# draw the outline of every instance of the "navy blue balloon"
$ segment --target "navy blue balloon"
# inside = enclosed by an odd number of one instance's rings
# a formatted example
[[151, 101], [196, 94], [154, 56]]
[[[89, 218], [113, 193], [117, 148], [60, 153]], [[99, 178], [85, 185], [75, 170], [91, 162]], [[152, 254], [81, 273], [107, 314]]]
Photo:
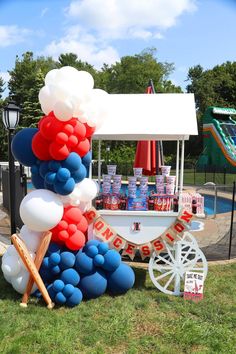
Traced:
[[111, 272], [115, 270], [120, 266], [121, 262], [121, 257], [119, 253], [115, 250], [111, 249], [113, 250], [108, 250], [104, 255], [104, 263], [102, 266], [103, 269], [107, 271]]
[[87, 275], [82, 278], [80, 282], [79, 287], [82, 292], [84, 297], [88, 299], [95, 298], [99, 297], [100, 296], [105, 293], [107, 286], [107, 281], [105, 273], [101, 270], [97, 270], [97, 271], [91, 274]]
[[61, 273], [60, 279], [66, 284], [72, 284], [74, 286], [78, 285], [78, 284], [80, 281], [80, 277], [78, 273], [75, 269], [70, 268], [65, 270]]
[[94, 239], [90, 240], [85, 244], [85, 245], [82, 250], [83, 250], [83, 252], [87, 253], [88, 248], [93, 245], [97, 246], [98, 247], [102, 242], [98, 240]]
[[73, 307], [77, 305], [82, 301], [83, 297], [83, 295], [81, 291], [79, 290], [81, 289], [75, 288], [73, 294], [67, 299], [66, 304], [69, 307]]
[[51, 242], [47, 251], [47, 252], [49, 255], [55, 252], [58, 253], [60, 253], [61, 249], [59, 245], [57, 243]]
[[34, 136], [38, 131], [38, 129], [36, 128], [24, 128], [16, 134], [13, 138], [11, 146], [12, 153], [16, 160], [17, 160], [22, 164], [26, 166], [31, 166], [35, 164], [37, 159], [32, 150], [32, 140]]
[[68, 298], [74, 293], [75, 287], [71, 284], [66, 284], [63, 289], [62, 291], [65, 297]]
[[53, 288], [53, 284], [50, 284], [47, 288], [48, 293], [51, 298], [52, 301], [55, 301], [55, 297], [57, 293], [55, 291]]
[[51, 274], [55, 276], [56, 275], [60, 274], [61, 271], [59, 266], [57, 265], [53, 267], [49, 267]]
[[46, 179], [44, 180], [47, 184], [52, 185], [57, 181], [57, 176], [55, 172], [49, 171], [51, 172], [47, 172], [44, 178]]
[[61, 305], [65, 304], [67, 299], [66, 298], [62, 292], [58, 292], [55, 297], [55, 300], [54, 300], [56, 303]]
[[92, 160], [92, 154], [90, 150], [82, 159], [82, 163], [87, 167], [89, 167], [90, 164]]
[[90, 274], [90, 273], [94, 272], [95, 268], [93, 263], [93, 259], [86, 255], [84, 252], [80, 251], [79, 251], [76, 256], [75, 266], [76, 270], [80, 273], [86, 274]]
[[61, 182], [66, 182], [71, 176], [71, 175], [70, 171], [66, 168], [63, 168], [63, 167], [59, 169], [56, 174], [57, 180]]
[[94, 265], [99, 267], [103, 265], [105, 260], [104, 261], [104, 256], [100, 254], [97, 254], [94, 258], [94, 260], [93, 258]]
[[53, 289], [55, 292], [59, 292], [63, 290], [65, 285], [63, 281], [59, 279], [58, 279], [54, 281], [53, 284]]
[[74, 190], [75, 186], [75, 182], [73, 178], [69, 178], [66, 182], [61, 182], [57, 181], [55, 182], [53, 187], [55, 192], [61, 195], [67, 195], [71, 193]]
[[59, 265], [59, 264], [61, 260], [60, 254], [55, 252], [53, 253], [49, 256], [48, 264], [49, 262], [49, 267], [53, 267], [57, 265]]
[[61, 165], [58, 161], [52, 160], [50, 161], [49, 161], [48, 165], [48, 169], [53, 172], [57, 172], [61, 166]]
[[82, 164], [81, 164], [79, 168], [80, 169], [78, 169], [72, 173], [72, 176], [77, 184], [78, 183], [80, 182], [86, 177], [87, 173], [86, 167]]
[[40, 161], [39, 169], [39, 173], [42, 178], [45, 178], [45, 176], [48, 172], [48, 162], [44, 161]]
[[107, 243], [103, 242], [102, 242], [97, 246], [98, 248], [99, 254], [104, 255], [109, 249], [109, 247]]
[[72, 172], [75, 172], [80, 167], [81, 163], [82, 163], [81, 158], [77, 153], [73, 152], [71, 152], [67, 158], [65, 160], [61, 161], [61, 165], [66, 168]]
[[126, 264], [122, 262], [120, 265], [114, 272], [108, 273], [107, 278], [107, 290], [113, 294], [118, 294], [116, 295], [122, 294], [126, 292], [131, 288], [133, 287], [135, 280], [135, 276], [133, 271], [131, 267]]
[[92, 246], [89, 246], [86, 252], [86, 253], [89, 257], [94, 258], [98, 253], [98, 248], [94, 245], [90, 245]]
[[44, 179], [38, 174], [33, 174], [32, 172], [31, 177], [31, 181], [34, 187], [34, 188], [39, 189], [44, 189]]
[[68, 268], [72, 268], [74, 266], [75, 262], [75, 255], [73, 253], [69, 252], [65, 252], [67, 251], [63, 252], [62, 252], [60, 256], [61, 256], [61, 260], [59, 265], [62, 271], [63, 270], [68, 269]]

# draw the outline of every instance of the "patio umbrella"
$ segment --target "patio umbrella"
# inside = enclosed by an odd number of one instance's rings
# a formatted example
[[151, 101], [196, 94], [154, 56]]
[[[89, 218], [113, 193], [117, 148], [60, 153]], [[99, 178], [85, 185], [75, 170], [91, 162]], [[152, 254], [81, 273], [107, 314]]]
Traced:
[[[161, 165], [163, 165], [163, 159], [162, 146], [161, 142], [152, 140], [150, 141], [140, 141], [137, 143], [134, 167], [139, 167], [143, 168], [143, 175], [154, 175], [159, 174], [159, 170]], [[155, 92], [152, 80], [151, 79], [145, 93], [150, 94], [155, 93]]]

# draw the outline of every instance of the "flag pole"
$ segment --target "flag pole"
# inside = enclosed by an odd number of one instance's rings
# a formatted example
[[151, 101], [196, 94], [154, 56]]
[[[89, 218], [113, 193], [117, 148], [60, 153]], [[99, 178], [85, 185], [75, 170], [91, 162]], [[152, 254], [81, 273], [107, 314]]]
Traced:
[[[156, 173], [158, 176], [159, 172], [159, 163], [161, 166], [164, 162], [163, 155], [163, 148], [162, 141], [156, 141]], [[152, 93], [156, 94], [155, 89], [152, 78], [151, 80], [150, 78], [149, 83], [150, 88], [151, 86], [152, 92]], [[159, 162], [159, 158], [160, 156], [160, 161]], [[159, 154], [160, 152], [160, 155]]]

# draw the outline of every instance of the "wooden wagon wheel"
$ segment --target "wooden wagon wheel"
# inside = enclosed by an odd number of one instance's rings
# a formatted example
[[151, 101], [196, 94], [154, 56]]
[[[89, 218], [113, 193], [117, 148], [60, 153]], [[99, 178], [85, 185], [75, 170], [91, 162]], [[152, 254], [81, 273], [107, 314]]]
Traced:
[[206, 278], [208, 267], [206, 259], [203, 253], [199, 248], [196, 241], [192, 235], [187, 232], [184, 236], [176, 241], [172, 246], [164, 241], [166, 248], [165, 252], [158, 255], [154, 252], [149, 262], [149, 275], [154, 285], [161, 291], [166, 294], [179, 296], [182, 293], [184, 285], [184, 276], [187, 271], [194, 271], [202, 273]]

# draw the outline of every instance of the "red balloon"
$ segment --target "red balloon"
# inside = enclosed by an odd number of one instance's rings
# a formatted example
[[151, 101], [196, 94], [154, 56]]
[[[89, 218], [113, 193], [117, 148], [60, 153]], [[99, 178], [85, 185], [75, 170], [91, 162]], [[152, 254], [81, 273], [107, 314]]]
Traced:
[[54, 141], [55, 138], [58, 132], [62, 132], [61, 131], [63, 127], [63, 122], [62, 122], [55, 118], [54, 114], [53, 114], [45, 117], [45, 118], [40, 125], [40, 130], [45, 139], [52, 141]]
[[87, 220], [82, 214], [79, 208], [70, 206], [71, 207], [64, 208], [64, 213], [61, 221], [51, 230], [52, 234], [52, 241], [61, 245], [64, 245], [71, 250], [78, 250], [84, 246], [86, 239], [85, 233], [86, 233], [88, 226]]
[[63, 132], [68, 135], [70, 135], [74, 133], [74, 127], [72, 125], [67, 123], [67, 125], [66, 123], [62, 129], [62, 133]]
[[67, 145], [72, 148], [76, 146], [78, 143], [78, 139], [75, 135], [71, 135], [68, 139], [68, 141]]
[[51, 159], [58, 160], [62, 160], [66, 159], [69, 155], [70, 151], [69, 151], [67, 146], [64, 144], [65, 145], [60, 145], [55, 142], [52, 142], [49, 147], [49, 151], [50, 153]]
[[55, 140], [57, 144], [62, 145], [66, 144], [68, 141], [68, 135], [63, 132], [59, 132], [61, 133], [57, 133], [56, 138]]
[[32, 148], [33, 152], [37, 157], [38, 159], [43, 160], [50, 160], [51, 158], [51, 156], [49, 152], [49, 145], [48, 141], [44, 139], [40, 132], [39, 132], [35, 134], [32, 140]]
[[86, 232], [88, 228], [88, 224], [87, 220], [83, 215], [80, 221], [77, 225], [77, 229], [84, 233]]
[[66, 209], [65, 207], [63, 218], [65, 220], [69, 223], [73, 223], [75, 224], [79, 223], [82, 218], [82, 214], [79, 208], [75, 207], [67, 207]]
[[86, 123], [84, 123], [84, 125], [86, 129], [86, 135], [85, 135], [87, 138], [92, 136], [94, 133], [96, 129], [96, 127], [91, 127]]
[[72, 150], [75, 152], [81, 157], [85, 156], [88, 152], [90, 149], [90, 144], [88, 139], [86, 137], [84, 140], [79, 142], [78, 145]]
[[65, 240], [69, 239], [69, 233], [65, 230], [61, 230], [63, 231], [58, 232], [58, 236], [59, 240], [63, 241], [67, 241]]
[[83, 140], [85, 138], [86, 134], [86, 129], [83, 123], [82, 123], [76, 119], [76, 125], [74, 127], [74, 134], [79, 140]]
[[68, 248], [75, 251], [81, 249], [84, 245], [86, 241], [85, 235], [80, 231], [78, 229], [65, 243]]

